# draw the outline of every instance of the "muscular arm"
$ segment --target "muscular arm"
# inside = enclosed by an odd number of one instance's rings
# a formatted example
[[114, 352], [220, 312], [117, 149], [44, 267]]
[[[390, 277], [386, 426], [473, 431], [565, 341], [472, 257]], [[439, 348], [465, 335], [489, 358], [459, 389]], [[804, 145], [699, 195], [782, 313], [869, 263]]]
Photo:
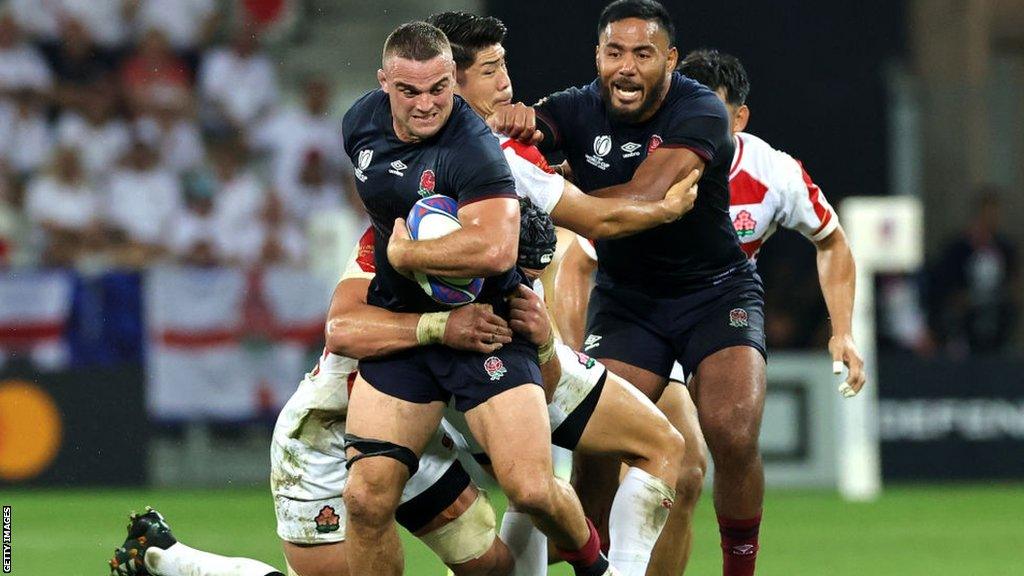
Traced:
[[591, 195], [603, 198], [622, 198], [640, 201], [656, 201], [665, 198], [667, 192], [672, 185], [681, 181], [695, 169], [703, 173], [705, 163], [703, 159], [691, 150], [684, 148], [663, 146], [651, 153], [640, 165], [629, 182], [592, 191]]
[[566, 181], [561, 197], [550, 214], [555, 224], [564, 227], [590, 239], [604, 239], [624, 236], [677, 220], [693, 206], [697, 193], [695, 186], [701, 172], [695, 170], [679, 182], [672, 185], [665, 197], [657, 201], [643, 201], [631, 198], [617, 197], [596, 197], [586, 195], [570, 182]]
[[[366, 294], [371, 280], [364, 278], [347, 278], [339, 282], [333, 295], [325, 330], [327, 350], [332, 353], [358, 359], [385, 355], [421, 345], [417, 336], [417, 327], [422, 314], [394, 312], [366, 303]], [[493, 314], [488, 305], [471, 304], [454, 310], [448, 318], [441, 343], [452, 348], [490, 353], [511, 341], [511, 332], [504, 320]]]
[[845, 384], [851, 388], [853, 394], [860, 391], [866, 380], [862, 360], [852, 335], [852, 315], [855, 292], [856, 270], [854, 259], [842, 227], [837, 227], [831, 234], [816, 243], [817, 253], [817, 264], [821, 289], [830, 315], [833, 334], [829, 341], [829, 349], [834, 361], [833, 371], [837, 373], [842, 367], [836, 363], [841, 362], [849, 368]]
[[562, 340], [572, 349], [581, 350], [585, 328], [585, 321], [592, 281], [592, 275], [598, 263], [590, 258], [574, 238], [560, 262], [555, 279], [555, 288], [554, 315]]
[[830, 315], [833, 335], [846, 335], [852, 333], [852, 315], [855, 290], [855, 263], [843, 229], [839, 227], [828, 236], [816, 243], [817, 253], [817, 264], [820, 287]]
[[388, 259], [398, 271], [416, 270], [428, 274], [443, 276], [467, 278], [493, 276], [509, 270], [515, 265], [517, 255], [520, 217], [518, 200], [513, 198], [493, 198], [472, 203], [459, 209], [460, 229], [441, 238], [431, 240], [413, 241], [409, 238], [404, 219], [397, 219], [388, 245]]

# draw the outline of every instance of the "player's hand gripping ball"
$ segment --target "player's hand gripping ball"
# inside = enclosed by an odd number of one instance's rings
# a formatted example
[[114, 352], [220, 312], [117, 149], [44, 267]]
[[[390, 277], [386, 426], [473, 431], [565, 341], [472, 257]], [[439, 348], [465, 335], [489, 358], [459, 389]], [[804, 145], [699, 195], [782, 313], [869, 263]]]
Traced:
[[[415, 203], [409, 213], [406, 224], [409, 235], [414, 240], [427, 240], [442, 237], [461, 228], [457, 215], [458, 207], [456, 200], [443, 195], [433, 195], [421, 199]], [[433, 276], [414, 271], [414, 277], [421, 287], [431, 298], [440, 303], [452, 306], [458, 306], [473, 302], [480, 292], [484, 283], [484, 278], [471, 278], [467, 279]]]

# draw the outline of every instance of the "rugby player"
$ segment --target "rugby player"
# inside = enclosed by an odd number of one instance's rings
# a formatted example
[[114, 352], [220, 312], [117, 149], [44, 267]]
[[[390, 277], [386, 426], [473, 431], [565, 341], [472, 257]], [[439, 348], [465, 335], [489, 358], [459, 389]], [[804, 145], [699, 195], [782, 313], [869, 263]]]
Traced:
[[[455, 67], [447, 38], [433, 25], [417, 22], [399, 26], [386, 41], [378, 77], [381, 87], [358, 100], [343, 118], [344, 147], [356, 166], [357, 189], [375, 228], [376, 272], [368, 294], [368, 303], [395, 312], [439, 313], [443, 309], [407, 276], [413, 271], [442, 276], [486, 279], [477, 301], [490, 305], [500, 317], [510, 314], [506, 299], [524, 280], [515, 267], [519, 225], [519, 207], [513, 180], [500, 148], [484, 123], [463, 100], [454, 98]], [[349, 474], [344, 497], [348, 518], [346, 540], [349, 569], [354, 574], [401, 574], [403, 561], [393, 520], [406, 482], [416, 471], [419, 457], [436, 432], [444, 405], [452, 398], [491, 459], [496, 478], [513, 505], [530, 516], [580, 576], [612, 573], [600, 549], [600, 539], [571, 488], [553, 476], [549, 443], [550, 431], [536, 345], [513, 333], [512, 341], [488, 355], [427, 346], [362, 360], [352, 391], [346, 432]], [[422, 194], [444, 193], [458, 199], [461, 228], [437, 240], [411, 241], [403, 218]]]
[[[639, 401], [626, 382], [597, 363], [557, 342], [561, 368], [554, 400], [549, 406], [555, 445], [586, 453], [617, 454], [632, 465], [612, 504], [609, 561], [623, 573], [644, 574], [661, 525], [646, 529], [647, 518], [663, 504], [661, 494], [670, 494], [685, 474], [676, 469], [684, 450], [669, 438], [669, 427], [648, 402]], [[550, 214], [554, 223], [592, 238], [617, 237], [675, 219], [692, 205], [693, 197], [686, 198], [686, 206], [655, 206], [672, 198], [680, 191], [677, 184], [661, 202], [588, 196], [552, 171], [534, 146], [498, 136], [516, 181], [516, 192]], [[457, 66], [458, 92], [482, 118], [513, 99], [512, 83], [505, 65], [505, 27], [497, 18], [476, 16], [462, 12], [448, 12], [432, 16], [429, 20], [447, 34]], [[517, 573], [534, 574], [542, 571], [543, 564], [534, 547], [524, 550], [515, 544], [524, 541], [536, 542], [524, 535], [512, 535], [517, 526], [529, 531], [529, 523], [518, 520], [515, 511], [504, 515], [502, 535], [517, 557]], [[644, 489], [657, 478], [668, 485], [660, 490]], [[527, 265], [536, 277], [541, 264]], [[480, 454], [480, 449], [471, 446], [471, 453]], [[535, 282], [534, 289], [540, 293], [542, 286]], [[702, 470], [696, 474], [698, 483], [703, 476]], [[671, 466], [660, 464], [667, 459]]]
[[[728, 174], [734, 151], [727, 110], [712, 91], [674, 71], [678, 61], [673, 22], [664, 7], [654, 0], [619, 0], [606, 6], [599, 19], [596, 58], [598, 78], [589, 85], [552, 94], [530, 111], [506, 105], [493, 117], [492, 126], [515, 138], [536, 140], [535, 128], [543, 133], [542, 149], [563, 151], [582, 190], [601, 197], [662, 198], [670, 186], [696, 168], [701, 170], [700, 193], [693, 209], [678, 221], [627, 238], [597, 241], [598, 279], [590, 301], [585, 348], [653, 399], [659, 399], [666, 386], [673, 362], [678, 360], [700, 383], [692, 390], [705, 438], [715, 463], [714, 501], [722, 536], [725, 575], [753, 574], [763, 499], [763, 469], [757, 445], [764, 400], [766, 357], [763, 327], [763, 290], [760, 279], [741, 250], [729, 219]], [[615, 461], [576, 456], [577, 474], [588, 478], [588, 486], [576, 486], [591, 516], [608, 509], [607, 500], [618, 480]]]
[[[355, 377], [358, 360], [331, 352], [346, 349], [362, 355], [440, 344], [460, 350], [489, 353], [512, 340], [506, 321], [494, 315], [487, 305], [471, 304], [441, 315], [440, 321], [423, 322], [426, 315], [388, 312], [366, 304], [367, 289], [375, 272], [372, 230], [367, 230], [355, 247], [344, 274], [335, 290], [326, 327], [327, 343], [323, 354], [282, 410], [274, 430], [271, 451], [271, 484], [278, 524], [290, 576], [342, 576], [349, 574], [345, 545], [345, 507], [342, 496], [347, 478], [343, 435], [348, 408], [348, 387]], [[495, 534], [495, 517], [484, 492], [475, 487], [455, 457], [452, 437], [443, 428], [438, 431], [419, 460], [418, 469], [405, 487], [397, 514], [398, 522], [419, 538], [458, 576], [497, 576], [510, 573], [513, 559]], [[253, 559], [225, 557], [189, 547], [177, 541], [163, 517], [153, 509], [130, 517], [127, 539], [110, 564], [113, 575], [194, 576], [260, 576], [281, 574], [273, 568]], [[432, 324], [433, 334], [425, 335], [422, 326]]]
[[[746, 102], [750, 87], [746, 72], [736, 57], [713, 50], [697, 50], [688, 54], [679, 67], [680, 72], [714, 90], [728, 110], [736, 147], [730, 170], [730, 217], [744, 252], [753, 264], [765, 241], [779, 226], [798, 231], [814, 243], [817, 251], [819, 282], [829, 313], [832, 331], [828, 347], [833, 360], [833, 372], [840, 373], [844, 365], [848, 370], [847, 376], [839, 385], [839, 390], [846, 398], [855, 395], [864, 386], [865, 376], [862, 360], [852, 335], [852, 313], [855, 288], [855, 263], [843, 230], [831, 205], [800, 163], [789, 155], [773, 148], [763, 140], [744, 131], [749, 121], [750, 112]], [[596, 256], [590, 243], [581, 238], [578, 244], [570, 247], [561, 263], [556, 282], [559, 288], [559, 327], [566, 338], [582, 339], [583, 320], [591, 274], [596, 266]], [[678, 362], [673, 368], [671, 380], [681, 383], [686, 379]], [[686, 430], [699, 429], [698, 422], [691, 422]], [[690, 525], [678, 527], [688, 533], [685, 540], [689, 540]], [[670, 536], [673, 526], [667, 526], [663, 540]], [[687, 404], [692, 403], [687, 394], [681, 398]], [[686, 442], [695, 442], [689, 435]]]

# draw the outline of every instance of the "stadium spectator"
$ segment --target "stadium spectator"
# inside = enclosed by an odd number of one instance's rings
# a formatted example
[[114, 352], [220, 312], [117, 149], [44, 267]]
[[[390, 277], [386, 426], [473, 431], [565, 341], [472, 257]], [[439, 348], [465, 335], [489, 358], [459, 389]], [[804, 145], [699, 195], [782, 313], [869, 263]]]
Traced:
[[60, 43], [50, 56], [50, 61], [57, 84], [55, 93], [56, 103], [62, 107], [80, 107], [84, 104], [81, 100], [83, 88], [103, 79], [113, 70], [113, 55], [98, 48], [83, 25], [76, 20], [69, 20], [63, 25]]
[[14, 187], [10, 182], [5, 171], [0, 170], [0, 268], [18, 263], [25, 259], [18, 257], [26, 252], [23, 240], [28, 237], [28, 223], [24, 216], [17, 200]]
[[95, 42], [105, 50], [115, 51], [121, 48], [127, 40], [130, 29], [126, 19], [134, 0], [11, 0], [10, 9], [14, 18], [20, 27], [44, 46], [54, 47], [61, 41], [62, 27], [70, 21], [76, 21], [81, 24]]
[[933, 273], [931, 318], [938, 323], [936, 331], [942, 338], [951, 353], [959, 355], [982, 352], [998, 352], [1006, 349], [1013, 335], [1020, 309], [1020, 273], [1017, 249], [1001, 230], [1001, 190], [994, 186], [986, 186], [977, 193], [973, 215], [963, 231], [945, 247]]
[[190, 116], [182, 113], [175, 106], [158, 106], [146, 116], [138, 118], [135, 123], [136, 130], [150, 134], [158, 149], [162, 166], [180, 176], [184, 173], [202, 167], [205, 155], [205, 146], [198, 127]]
[[101, 199], [94, 189], [89, 186], [77, 150], [67, 147], [57, 149], [54, 159], [52, 174], [41, 174], [28, 185], [25, 201], [26, 212], [43, 244], [43, 263], [55, 265], [72, 265], [80, 256], [103, 247], [103, 233], [101, 219]]
[[141, 40], [136, 51], [124, 63], [121, 72], [122, 86], [131, 108], [135, 113], [144, 114], [156, 108], [171, 106], [184, 110], [191, 104], [191, 76], [185, 62], [172, 51], [163, 32], [155, 27], [146, 31]]
[[153, 29], [160, 30], [168, 40], [173, 50], [183, 57], [193, 66], [197, 52], [208, 44], [217, 28], [219, 18], [215, 0], [135, 0], [136, 7], [134, 14], [137, 33]]
[[35, 91], [40, 96], [47, 96], [52, 86], [52, 74], [41, 52], [36, 48], [23, 40], [18, 26], [10, 13], [0, 14], [0, 96], [8, 97], [14, 92], [27, 89]]
[[24, 89], [14, 92], [10, 101], [0, 102], [0, 160], [17, 183], [24, 182], [49, 161], [54, 139], [41, 102], [32, 90]]
[[[351, 180], [351, 167], [341, 145], [342, 139], [337, 121], [329, 115], [331, 96], [330, 86], [323, 78], [311, 77], [304, 80], [302, 105], [290, 105], [279, 107], [271, 117], [251, 133], [250, 142], [255, 149], [269, 153], [274, 184], [282, 189], [294, 186], [299, 182], [304, 163], [310, 151], [315, 150], [319, 152], [325, 168], [329, 173], [336, 172]], [[348, 190], [354, 190], [354, 186], [346, 182]]]
[[242, 143], [235, 139], [226, 139], [211, 146], [211, 159], [218, 191], [214, 199], [216, 217], [222, 228], [229, 235], [240, 233], [258, 219], [264, 203], [265, 190], [263, 184], [247, 166], [247, 151]]
[[154, 142], [146, 141], [142, 135], [134, 140], [120, 167], [112, 173], [105, 201], [107, 224], [118, 244], [119, 262], [135, 267], [143, 266], [164, 253], [173, 218], [182, 210], [180, 179], [172, 172], [161, 167], [159, 155]]
[[100, 80], [83, 89], [81, 96], [82, 106], [77, 110], [66, 110], [59, 118], [57, 124], [57, 139], [61, 146], [76, 148], [80, 154], [86, 171], [91, 181], [97, 184], [106, 177], [126, 151], [130, 142], [130, 134], [127, 124], [116, 115], [116, 94], [114, 85], [110, 81]]
[[212, 49], [204, 55], [198, 77], [200, 95], [202, 102], [202, 123], [207, 131], [216, 136], [233, 133], [244, 134], [258, 120], [266, 116], [277, 102], [278, 96], [277, 76], [271, 61], [260, 49], [256, 33], [252, 27], [244, 26], [235, 30], [229, 46]]
[[289, 217], [305, 226], [311, 216], [318, 213], [342, 210], [348, 208], [342, 198], [344, 193], [337, 179], [329, 177], [327, 165], [322, 154], [319, 150], [312, 148], [305, 155], [298, 181], [285, 183], [280, 189]]
[[169, 243], [170, 249], [179, 262], [190, 265], [207, 267], [226, 263], [228, 258], [226, 248], [228, 236], [220, 226], [214, 210], [214, 200], [217, 193], [217, 185], [215, 179], [204, 171], [191, 172], [184, 178], [185, 208], [173, 219]]
[[298, 265], [304, 262], [306, 251], [306, 238], [300, 229], [288, 217], [281, 199], [275, 194], [267, 194], [259, 218], [229, 237], [229, 252], [235, 261], [247, 266], [262, 265]]

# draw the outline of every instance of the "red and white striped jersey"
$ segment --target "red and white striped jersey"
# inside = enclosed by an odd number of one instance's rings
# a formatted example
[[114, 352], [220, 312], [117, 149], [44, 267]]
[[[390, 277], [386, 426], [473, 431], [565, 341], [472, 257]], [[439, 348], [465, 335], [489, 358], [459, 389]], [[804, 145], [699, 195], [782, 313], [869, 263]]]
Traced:
[[736, 147], [730, 175], [730, 216], [744, 252], [750, 260], [755, 260], [762, 245], [780, 226], [798, 231], [813, 241], [821, 240], [833, 232], [838, 225], [838, 218], [822, 192], [797, 160], [784, 152], [775, 149], [756, 136], [742, 132], [735, 134]]
[[[838, 218], [822, 192], [797, 160], [784, 152], [775, 149], [757, 136], [742, 132], [734, 135], [736, 146], [730, 174], [730, 216], [744, 253], [754, 262], [762, 245], [780, 226], [798, 231], [813, 241], [818, 241], [830, 235], [839, 224]], [[580, 244], [591, 258], [597, 259], [591, 242], [580, 237]]]
[[550, 168], [544, 157], [536, 146], [520, 142], [499, 134], [495, 134], [499, 141], [515, 181], [518, 196], [527, 198], [540, 209], [550, 214], [561, 198], [565, 184], [563, 177]]

